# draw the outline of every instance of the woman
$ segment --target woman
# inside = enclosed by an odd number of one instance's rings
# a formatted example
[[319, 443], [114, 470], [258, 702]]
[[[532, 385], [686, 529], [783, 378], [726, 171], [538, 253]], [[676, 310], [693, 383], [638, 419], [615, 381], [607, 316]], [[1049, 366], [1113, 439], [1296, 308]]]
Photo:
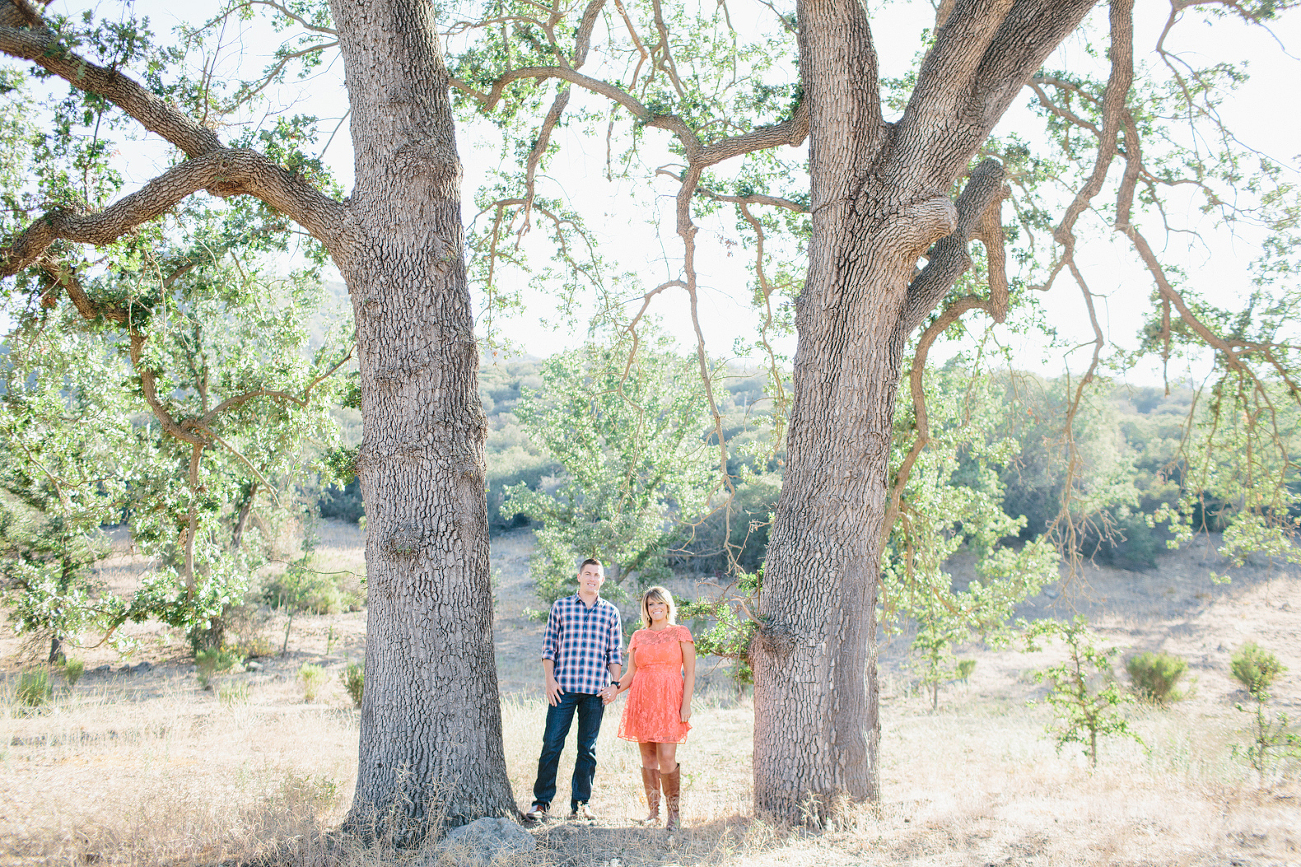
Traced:
[[677, 744], [685, 742], [690, 726], [691, 702], [694, 685], [695, 651], [692, 636], [686, 627], [675, 624], [676, 611], [670, 592], [656, 585], [645, 592], [641, 601], [643, 628], [635, 632], [630, 642], [628, 667], [614, 689], [611, 700], [625, 690], [630, 691], [617, 736], [639, 743], [643, 778], [649, 810], [646, 823], [658, 822], [661, 787], [667, 810], [666, 828], [677, 829], [680, 819], [680, 766], [676, 759]]

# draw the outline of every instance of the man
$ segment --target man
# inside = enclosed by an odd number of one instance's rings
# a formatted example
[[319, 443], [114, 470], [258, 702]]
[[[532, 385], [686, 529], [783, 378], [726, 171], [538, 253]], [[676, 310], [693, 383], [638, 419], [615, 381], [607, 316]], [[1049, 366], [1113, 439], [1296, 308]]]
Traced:
[[577, 577], [579, 588], [577, 594], [557, 600], [550, 609], [544, 640], [542, 660], [548, 709], [532, 805], [524, 818], [534, 822], [546, 817], [555, 794], [559, 759], [576, 712], [578, 718], [577, 755], [571, 786], [571, 818], [595, 818], [588, 804], [597, 763], [595, 745], [602, 719], [607, 686], [617, 682], [622, 672], [622, 628], [618, 608], [598, 595], [605, 578], [602, 562], [592, 557], [581, 563]]

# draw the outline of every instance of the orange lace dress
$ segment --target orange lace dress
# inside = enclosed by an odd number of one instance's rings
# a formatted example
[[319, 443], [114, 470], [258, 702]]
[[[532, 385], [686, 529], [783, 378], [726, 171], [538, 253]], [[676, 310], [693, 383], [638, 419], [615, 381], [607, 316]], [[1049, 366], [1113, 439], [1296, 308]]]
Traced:
[[618, 737], [641, 743], [685, 743], [690, 724], [682, 721], [680, 715], [684, 690], [682, 642], [694, 642], [690, 632], [685, 626], [676, 625], [657, 632], [647, 629], [635, 631], [630, 643], [635, 670], [619, 728]]

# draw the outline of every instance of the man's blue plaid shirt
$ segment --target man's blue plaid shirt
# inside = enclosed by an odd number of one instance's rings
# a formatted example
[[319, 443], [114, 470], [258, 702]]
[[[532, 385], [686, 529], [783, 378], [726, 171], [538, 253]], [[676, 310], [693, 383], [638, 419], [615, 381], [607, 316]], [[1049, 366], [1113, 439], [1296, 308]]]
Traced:
[[564, 692], [596, 694], [612, 681], [608, 666], [622, 663], [622, 629], [618, 608], [600, 597], [590, 609], [576, 594], [557, 600], [551, 607], [545, 632], [542, 658], [554, 661], [554, 677]]

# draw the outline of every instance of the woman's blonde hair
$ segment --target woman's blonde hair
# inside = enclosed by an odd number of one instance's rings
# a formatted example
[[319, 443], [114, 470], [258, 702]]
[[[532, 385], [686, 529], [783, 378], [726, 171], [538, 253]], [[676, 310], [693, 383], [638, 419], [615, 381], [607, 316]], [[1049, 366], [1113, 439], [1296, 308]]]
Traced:
[[662, 586], [652, 586], [645, 591], [641, 600], [641, 614], [643, 626], [648, 628], [652, 624], [648, 609], [649, 604], [655, 602], [664, 603], [668, 607], [667, 622], [673, 626], [676, 622], [676, 607], [670, 592]]

